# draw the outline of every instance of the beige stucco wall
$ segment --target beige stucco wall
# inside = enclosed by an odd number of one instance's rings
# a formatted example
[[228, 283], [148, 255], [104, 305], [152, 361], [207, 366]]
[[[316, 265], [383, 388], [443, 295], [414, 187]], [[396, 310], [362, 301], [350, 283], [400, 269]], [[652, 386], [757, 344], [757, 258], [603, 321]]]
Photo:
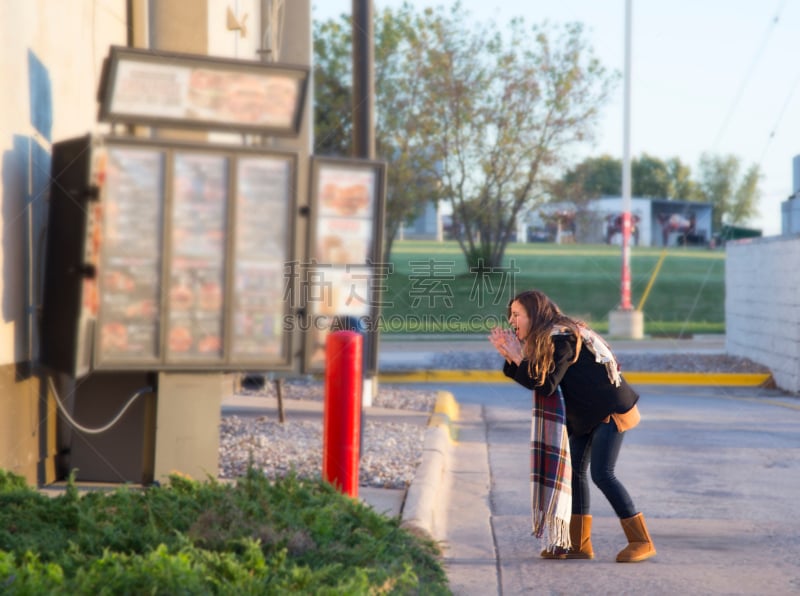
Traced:
[[38, 349], [36, 311], [41, 290], [41, 252], [46, 214], [50, 151], [53, 141], [95, 130], [96, 103], [95, 98], [102, 62], [111, 43], [124, 44], [126, 40], [126, 2], [122, 0], [28, 0], [21, 2], [7, 0], [0, 3], [0, 36], [3, 40], [3, 50], [0, 54], [0, 80], [4, 81], [4, 91], [0, 96], [0, 152], [2, 156], [0, 250], [0, 429], [0, 467], [24, 476], [31, 483], [51, 480], [54, 468], [55, 440], [55, 419], [52, 402], [40, 398], [40, 381], [26, 364], [35, 361]]

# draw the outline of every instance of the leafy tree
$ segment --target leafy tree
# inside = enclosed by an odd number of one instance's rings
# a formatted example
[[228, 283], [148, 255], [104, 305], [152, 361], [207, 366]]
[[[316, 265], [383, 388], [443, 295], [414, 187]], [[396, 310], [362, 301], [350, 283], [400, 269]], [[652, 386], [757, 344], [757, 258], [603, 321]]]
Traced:
[[617, 196], [621, 195], [622, 175], [621, 160], [613, 158], [607, 155], [603, 155], [599, 157], [586, 159], [567, 171], [551, 192], [558, 201], [570, 201], [578, 203], [582, 203], [606, 196]]
[[687, 165], [681, 162], [679, 158], [674, 157], [669, 159], [665, 162], [670, 182], [671, 194], [666, 198], [672, 198], [680, 200], [702, 200], [696, 182], [691, 179], [691, 168]]
[[440, 9], [430, 13], [435, 23], [435, 36], [429, 39], [418, 70], [428, 83], [426, 113], [432, 115], [429, 140], [434, 154], [441, 160], [441, 195], [451, 203], [458, 241], [471, 267], [498, 267], [516, 226], [516, 218], [523, 212], [545, 202], [547, 186], [570, 145], [589, 139], [598, 113], [614, 80], [593, 56], [582, 37], [582, 26], [576, 23], [557, 27], [527, 26], [523, 19], [514, 19], [500, 32], [493, 22], [481, 24], [468, 23], [458, 3], [447, 13]]
[[[451, 203], [460, 246], [472, 265], [499, 266], [519, 213], [545, 201], [545, 188], [569, 145], [589, 139], [599, 111], [615, 79], [606, 73], [584, 41], [580, 24], [528, 27], [521, 18], [512, 20], [502, 33], [494, 23], [480, 24], [469, 22], [461, 6], [429, 8], [418, 13], [407, 3], [397, 10], [384, 9], [376, 15], [375, 44], [376, 141], [379, 157], [388, 161], [387, 250], [401, 222], [415, 218], [427, 201], [443, 198]], [[315, 119], [316, 151], [348, 152], [347, 140], [351, 124], [348, 106], [350, 67], [346, 62], [350, 46], [350, 36], [344, 16], [338, 23], [315, 23]]]
[[320, 23], [315, 20], [313, 42], [314, 61], [313, 76], [315, 96], [314, 107], [314, 153], [322, 155], [333, 155], [346, 156], [352, 153], [352, 135], [351, 30], [343, 15], [339, 21], [330, 20]]
[[[375, 42], [374, 85], [376, 97], [376, 156], [388, 163], [384, 259], [388, 259], [393, 241], [401, 225], [413, 221], [422, 211], [428, 202], [437, 199], [438, 182], [435, 175], [436, 159], [427, 142], [428, 119], [419, 106], [427, 91], [425, 82], [414, 69], [419, 62], [420, 38], [431, 25], [425, 13], [416, 14], [408, 3], [396, 10], [387, 7], [376, 15], [374, 29]], [[352, 28], [347, 14], [338, 19], [314, 23], [315, 154], [352, 155]]]
[[713, 228], [718, 231], [723, 224], [737, 225], [746, 221], [758, 214], [757, 205], [761, 195], [758, 186], [760, 178], [760, 172], [757, 165], [752, 165], [740, 176], [742, 165], [740, 159], [732, 155], [722, 156], [704, 154], [700, 157], [698, 187], [699, 195], [703, 201], [713, 203]]
[[[686, 200], [701, 200], [696, 183], [691, 180], [691, 169], [676, 157], [664, 161], [647, 154], [643, 154], [631, 161], [632, 195], [638, 197]], [[605, 196], [621, 196], [622, 160], [604, 155], [598, 158], [587, 158], [566, 172], [561, 179], [561, 185], [554, 187], [554, 198], [559, 201], [570, 200], [577, 201], [591, 200]]]
[[632, 187], [631, 191], [633, 196], [648, 198], [674, 198], [668, 167], [664, 161], [643, 153], [639, 158], [633, 159], [631, 165]]

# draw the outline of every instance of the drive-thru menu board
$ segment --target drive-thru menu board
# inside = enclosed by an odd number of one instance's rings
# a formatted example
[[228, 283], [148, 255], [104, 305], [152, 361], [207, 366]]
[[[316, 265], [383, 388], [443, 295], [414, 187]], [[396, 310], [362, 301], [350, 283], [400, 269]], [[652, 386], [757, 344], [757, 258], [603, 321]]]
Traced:
[[[292, 368], [291, 340], [295, 330], [285, 324], [298, 314], [284, 298], [285, 265], [296, 261], [298, 154], [270, 150], [266, 142], [270, 136], [298, 136], [303, 120], [309, 68], [302, 66], [113, 46], [105, 61], [99, 91], [99, 121], [111, 123], [111, 135], [87, 135], [54, 143], [52, 157], [52, 178], [42, 319], [46, 339], [41, 350], [41, 364], [75, 377], [93, 370], [276, 370]], [[242, 134], [242, 146], [172, 140], [163, 135], [147, 137], [119, 135], [121, 124], [201, 131], [224, 131]]]
[[[58, 158], [82, 171], [92, 162], [98, 186], [97, 197], [81, 205], [74, 197], [92, 194], [54, 188], [53, 200], [74, 219], [91, 217], [83, 243], [91, 248], [91, 268], [60, 263], [59, 270], [85, 270], [85, 279], [75, 286], [82, 294], [78, 316], [65, 314], [81, 321], [96, 321], [95, 325], [83, 324], [80, 333], [88, 341], [75, 342], [81, 355], [59, 360], [55, 366], [80, 375], [91, 369], [145, 369], [265, 370], [290, 367], [291, 328], [287, 331], [283, 322], [294, 314], [284, 297], [284, 266], [294, 260], [297, 155], [256, 149], [121, 138], [84, 138], [56, 144], [53, 152], [81, 156], [73, 160]], [[68, 291], [69, 279], [48, 284], [48, 320], [59, 318], [59, 296]], [[74, 361], [89, 363], [74, 371]]]

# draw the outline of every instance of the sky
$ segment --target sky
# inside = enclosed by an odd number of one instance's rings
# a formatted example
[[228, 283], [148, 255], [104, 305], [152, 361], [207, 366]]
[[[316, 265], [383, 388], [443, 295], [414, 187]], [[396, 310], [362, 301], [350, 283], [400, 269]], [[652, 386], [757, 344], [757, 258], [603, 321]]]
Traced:
[[[677, 157], [696, 175], [701, 154], [739, 157], [744, 169], [757, 164], [761, 170], [759, 215], [748, 223], [768, 236], [781, 234], [781, 203], [794, 193], [793, 160], [800, 150], [800, 0], [631, 0], [630, 141], [631, 158], [647, 154], [661, 160]], [[461, 0], [462, 7], [475, 21], [494, 20], [500, 27], [514, 17], [522, 17], [530, 24], [581, 22], [594, 53], [607, 69], [624, 73], [626, 0]], [[621, 81], [600, 116], [593, 145], [579, 148], [580, 158], [605, 154], [622, 159], [624, 139], [624, 89]], [[312, 0], [312, 18], [323, 19], [351, 13], [353, 0]], [[414, 6], [452, 6], [451, 0], [408, 0]], [[373, 0], [374, 10], [400, 6], [403, 0]]]

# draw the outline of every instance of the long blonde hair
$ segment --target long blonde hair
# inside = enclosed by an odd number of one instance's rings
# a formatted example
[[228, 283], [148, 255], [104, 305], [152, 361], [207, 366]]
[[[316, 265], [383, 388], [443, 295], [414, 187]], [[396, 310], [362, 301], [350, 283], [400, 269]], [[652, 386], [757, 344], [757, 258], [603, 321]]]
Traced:
[[580, 329], [585, 323], [564, 315], [556, 304], [542, 292], [535, 290], [528, 290], [520, 293], [509, 302], [508, 311], [510, 317], [511, 304], [516, 301], [524, 308], [531, 324], [527, 334], [523, 339], [523, 356], [529, 363], [529, 374], [539, 384], [543, 383], [548, 373], [552, 372], [555, 368], [554, 357], [554, 347], [552, 336], [554, 328], [564, 328], [569, 332], [575, 335], [577, 343], [575, 361], [580, 351], [582, 340]]

